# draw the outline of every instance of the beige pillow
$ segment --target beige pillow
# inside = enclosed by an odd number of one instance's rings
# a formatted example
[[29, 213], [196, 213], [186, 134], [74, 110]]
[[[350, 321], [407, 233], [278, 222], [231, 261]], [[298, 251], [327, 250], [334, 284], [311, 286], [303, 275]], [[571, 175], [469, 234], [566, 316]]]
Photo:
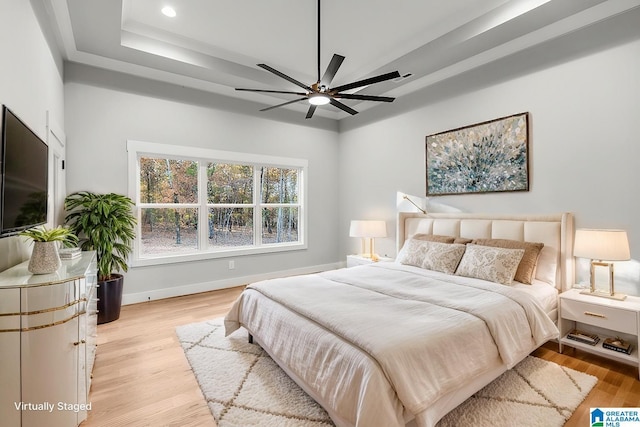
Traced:
[[396, 261], [402, 264], [416, 266], [421, 267], [423, 258], [425, 257], [426, 252], [426, 248], [424, 245], [425, 241], [423, 241], [413, 238], [409, 238], [411, 239], [406, 240], [398, 254], [397, 253]]
[[416, 234], [412, 236], [412, 238], [420, 240], [435, 242], [444, 243], [454, 243], [455, 238], [451, 236], [438, 235], [428, 234]]
[[459, 263], [465, 251], [466, 246], [461, 244], [451, 244], [435, 242], [427, 242], [428, 250], [425, 258], [422, 263], [422, 268], [442, 272], [448, 274], [454, 274]]
[[513, 281], [518, 265], [524, 254], [524, 249], [509, 249], [468, 244], [465, 252], [455, 273], [456, 275], [481, 279], [510, 286]]
[[519, 282], [526, 284], [531, 284], [536, 265], [541, 251], [544, 245], [543, 243], [524, 242], [520, 241], [505, 239], [476, 239], [472, 242], [478, 245], [494, 247], [499, 247], [509, 249], [524, 249], [524, 254], [516, 272], [514, 279]]
[[472, 243], [473, 241], [473, 239], [466, 238], [462, 237], [456, 237], [453, 243], [464, 244]]
[[411, 238], [406, 242], [397, 257], [397, 261], [402, 264], [411, 265], [430, 270], [442, 272], [448, 274], [454, 274], [459, 263], [465, 251], [465, 245], [434, 242]]

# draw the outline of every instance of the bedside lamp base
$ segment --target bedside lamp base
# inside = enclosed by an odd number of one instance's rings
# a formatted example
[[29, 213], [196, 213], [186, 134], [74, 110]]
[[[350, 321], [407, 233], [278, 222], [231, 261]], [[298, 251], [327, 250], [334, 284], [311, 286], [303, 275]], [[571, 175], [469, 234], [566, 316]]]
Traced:
[[619, 293], [614, 293], [612, 294], [608, 292], [596, 290], [592, 291], [588, 289], [586, 289], [580, 292], [581, 294], [594, 296], [611, 299], [621, 301], [625, 300], [627, 297], [627, 295]]
[[[601, 297], [621, 301], [626, 299], [626, 295], [614, 292], [614, 263], [592, 260], [590, 270], [590, 288], [581, 292], [581, 294], [584, 294]], [[609, 284], [609, 288], [607, 291], [598, 289], [596, 287], [595, 271], [596, 267], [608, 267]]]

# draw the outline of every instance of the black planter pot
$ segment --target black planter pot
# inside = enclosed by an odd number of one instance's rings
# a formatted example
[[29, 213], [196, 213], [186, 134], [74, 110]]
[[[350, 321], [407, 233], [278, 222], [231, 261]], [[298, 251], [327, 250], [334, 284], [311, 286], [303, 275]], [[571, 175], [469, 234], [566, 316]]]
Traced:
[[121, 304], [122, 300], [123, 282], [123, 276], [119, 274], [112, 274], [110, 279], [106, 281], [99, 281], [98, 284], [97, 294], [98, 300], [97, 304], [98, 312], [97, 324], [108, 323], [118, 319], [120, 315]]

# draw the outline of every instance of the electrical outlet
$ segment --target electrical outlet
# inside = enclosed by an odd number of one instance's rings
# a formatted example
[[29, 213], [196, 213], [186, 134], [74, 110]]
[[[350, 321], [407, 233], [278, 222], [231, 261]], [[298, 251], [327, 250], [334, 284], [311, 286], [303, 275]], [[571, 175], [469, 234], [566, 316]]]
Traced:
[[230, 270], [235, 269], [235, 262], [234, 260], [230, 260], [228, 264], [228, 267]]

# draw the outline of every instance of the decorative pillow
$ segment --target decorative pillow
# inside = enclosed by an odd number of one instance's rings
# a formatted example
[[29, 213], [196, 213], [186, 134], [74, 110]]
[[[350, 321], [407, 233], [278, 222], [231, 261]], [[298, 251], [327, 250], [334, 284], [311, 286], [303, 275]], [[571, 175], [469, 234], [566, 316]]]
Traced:
[[473, 241], [473, 239], [466, 238], [462, 237], [456, 237], [453, 243], [464, 244], [472, 243]]
[[456, 275], [481, 279], [506, 285], [510, 285], [514, 278], [518, 265], [524, 254], [524, 249], [509, 249], [468, 244], [465, 252], [455, 273]]
[[454, 273], [465, 251], [466, 246], [459, 244], [451, 244], [426, 241], [412, 238], [406, 242], [397, 257], [397, 261], [402, 264], [411, 265], [448, 274]]
[[525, 242], [506, 239], [477, 239], [472, 242], [478, 245], [494, 247], [499, 247], [509, 249], [524, 249], [524, 254], [520, 262], [514, 278], [517, 281], [526, 284], [531, 284], [531, 283], [537, 262], [544, 244], [540, 243]]
[[425, 241], [418, 240], [414, 238], [410, 238], [409, 240], [406, 240], [403, 246], [397, 255], [396, 261], [402, 264], [416, 266], [420, 267], [425, 256], [426, 252], [426, 247], [424, 247]]
[[450, 236], [439, 235], [429, 234], [416, 234], [412, 236], [412, 238], [420, 240], [435, 242], [444, 243], [454, 243], [454, 237]]
[[459, 263], [466, 249], [466, 246], [461, 244], [450, 244], [434, 242], [427, 242], [428, 249], [427, 254], [422, 263], [422, 268], [442, 272], [448, 274], [454, 274]]

